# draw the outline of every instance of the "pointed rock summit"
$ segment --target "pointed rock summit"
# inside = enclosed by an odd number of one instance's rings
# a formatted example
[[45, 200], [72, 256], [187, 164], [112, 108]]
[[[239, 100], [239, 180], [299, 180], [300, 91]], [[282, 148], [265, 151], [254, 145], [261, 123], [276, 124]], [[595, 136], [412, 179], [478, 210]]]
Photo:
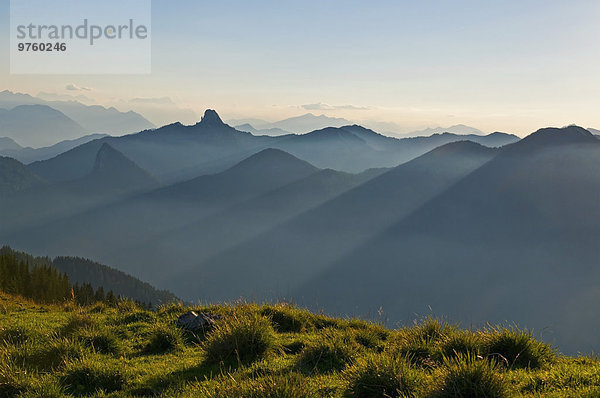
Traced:
[[219, 116], [216, 111], [211, 109], [207, 109], [204, 114], [202, 118], [200, 123], [203, 125], [218, 126], [224, 125], [223, 121], [222, 120]]
[[101, 173], [113, 170], [117, 172], [123, 168], [138, 168], [138, 166], [120, 152], [107, 143], [103, 143], [97, 153], [93, 169], [93, 173]]
[[93, 182], [94, 187], [99, 188], [122, 189], [137, 189], [157, 185], [158, 181], [152, 176], [123, 154], [105, 142], [98, 151], [92, 172], [87, 179], [88, 182]]

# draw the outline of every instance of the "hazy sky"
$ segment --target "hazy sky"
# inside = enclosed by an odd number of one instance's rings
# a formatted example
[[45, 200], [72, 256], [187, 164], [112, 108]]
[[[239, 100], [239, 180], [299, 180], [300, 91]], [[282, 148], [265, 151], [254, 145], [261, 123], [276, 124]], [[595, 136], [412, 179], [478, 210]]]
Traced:
[[600, 0], [406, 1], [280, 1], [206, 1], [200, 0], [152, 1], [152, 73], [148, 75], [78, 75], [10, 75], [8, 53], [9, 1], [1, 0], [1, 42], [0, 88], [34, 94], [44, 92], [80, 94], [65, 87], [70, 84], [91, 89], [82, 93], [105, 104], [137, 98], [169, 97], [178, 104], [201, 114], [204, 108], [215, 108], [226, 118], [255, 117], [272, 120], [308, 112], [301, 105], [326, 103], [325, 110], [311, 111], [360, 121], [373, 120], [394, 122], [405, 129], [463, 123], [489, 131], [505, 131], [524, 134], [543, 126], [575, 123], [588, 127], [600, 127]]

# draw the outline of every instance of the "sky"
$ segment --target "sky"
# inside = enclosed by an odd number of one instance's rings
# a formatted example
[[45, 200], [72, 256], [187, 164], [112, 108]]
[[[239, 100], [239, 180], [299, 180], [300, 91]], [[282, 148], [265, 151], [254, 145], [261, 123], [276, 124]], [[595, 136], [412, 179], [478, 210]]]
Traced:
[[152, 0], [152, 71], [148, 75], [11, 75], [9, 65], [9, 0], [0, 1], [0, 89], [36, 94], [40, 92], [85, 96], [100, 104], [116, 105], [123, 110], [134, 109], [133, 98], [164, 104], [166, 96], [178, 108], [188, 109], [200, 116], [206, 108], [216, 109], [224, 119], [253, 117], [272, 121], [309, 112], [344, 118], [359, 122], [390, 122], [398, 133], [428, 127], [468, 124], [488, 132], [502, 131], [525, 135], [541, 127], [572, 124], [600, 128], [600, 0], [497, 0], [379, 1], [328, 0], [246, 1]]

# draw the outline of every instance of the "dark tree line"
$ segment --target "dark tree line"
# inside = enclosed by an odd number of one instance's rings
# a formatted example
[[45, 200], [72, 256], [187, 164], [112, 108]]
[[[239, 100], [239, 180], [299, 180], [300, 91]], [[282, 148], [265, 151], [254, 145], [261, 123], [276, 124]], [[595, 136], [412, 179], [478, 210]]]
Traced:
[[114, 305], [123, 298], [116, 298], [111, 289], [106, 295], [102, 286], [95, 290], [90, 284], [76, 285], [72, 286], [67, 275], [60, 272], [55, 268], [43, 262], [39, 262], [32, 265], [15, 252], [3, 250], [0, 253], [0, 290], [10, 294], [20, 295], [41, 303], [54, 303], [72, 300], [81, 305], [88, 305], [100, 302], [104, 302], [110, 305]]
[[21, 295], [25, 297], [30, 298], [38, 302], [49, 303], [68, 300], [72, 297], [71, 285], [66, 274], [60, 273], [54, 268], [44, 264], [31, 266], [26, 262], [18, 259], [16, 255], [4, 253], [0, 255], [0, 289], [8, 293]]
[[90, 283], [96, 290], [100, 287], [113, 290], [115, 297], [119, 295], [130, 298], [138, 302], [162, 304], [174, 302], [178, 301], [177, 297], [165, 290], [159, 290], [147, 283], [143, 282], [132, 276], [120, 271], [87, 259], [76, 257], [57, 257], [52, 261], [52, 265], [58, 270], [67, 274], [72, 283], [81, 285], [85, 283]]

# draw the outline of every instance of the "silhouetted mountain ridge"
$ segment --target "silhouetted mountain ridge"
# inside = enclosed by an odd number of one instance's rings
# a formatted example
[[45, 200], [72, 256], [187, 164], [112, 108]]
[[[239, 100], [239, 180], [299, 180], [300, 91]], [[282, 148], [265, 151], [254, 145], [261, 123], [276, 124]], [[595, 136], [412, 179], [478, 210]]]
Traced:
[[30, 189], [43, 186], [43, 182], [39, 177], [29, 170], [21, 163], [15, 159], [0, 156], [0, 196], [5, 195], [10, 195], [29, 190]]
[[[349, 190], [330, 200], [227, 250], [193, 267], [169, 286], [178, 286], [182, 295], [202, 293], [201, 299], [227, 300], [241, 296], [259, 299], [284, 296], [313, 274], [327, 268], [328, 264], [378, 231], [382, 231], [396, 220], [408, 214], [492, 158], [498, 151], [466, 141], [446, 145], [409, 162], [388, 171]], [[187, 281], [195, 280], [201, 275], [201, 279], [191, 286]]]
[[[86, 105], [77, 101], [72, 100], [66, 101], [47, 101], [27, 94], [15, 93], [5, 90], [0, 93], [0, 107], [11, 109], [21, 105], [38, 105], [47, 106], [62, 113], [79, 125], [86, 131], [97, 133], [122, 134], [138, 131], [154, 127], [154, 125], [147, 120], [141, 115], [133, 111], [121, 112], [113, 107], [108, 108], [98, 105]], [[63, 133], [49, 137], [48, 141], [44, 142], [27, 143], [27, 145], [36, 147], [50, 145], [60, 140], [75, 138], [84, 134], [68, 136]]]
[[46, 105], [41, 105], [33, 104], [31, 105], [20, 105], [8, 110], [4, 109], [0, 109], [0, 129], [3, 135], [7, 136], [20, 143], [20, 145], [40, 147], [54, 144], [59, 136], [64, 139], [77, 138], [83, 135], [87, 132], [82, 126], [71, 119], [61, 112]]
[[0, 155], [12, 157], [26, 164], [29, 164], [36, 161], [46, 160], [72, 149], [78, 146], [94, 140], [108, 136], [105, 134], [90, 134], [88, 135], [74, 139], [61, 141], [51, 146], [39, 148], [24, 147], [18, 146], [17, 148], [13, 147], [13, 149], [0, 149]]
[[552, 127], [540, 129], [524, 138], [520, 141], [510, 146], [510, 151], [521, 150], [538, 150], [546, 147], [567, 145], [572, 144], [589, 144], [587, 143], [597, 144], [598, 140], [587, 130], [575, 125], [561, 128], [554, 128]]
[[600, 187], [600, 144], [576, 125], [561, 129], [541, 129], [519, 142], [499, 150], [495, 157], [406, 216], [336, 260], [323, 272], [307, 282], [293, 294], [343, 313], [351, 310], [366, 314], [382, 306], [389, 317], [408, 320], [414, 313], [426, 314], [432, 310], [466, 324], [480, 324], [485, 321], [502, 322], [509, 318], [522, 325], [539, 330], [549, 328], [560, 347], [567, 352], [588, 351], [597, 348], [596, 336], [588, 332], [600, 326], [597, 318], [590, 317], [586, 310], [599, 298], [594, 287], [600, 279], [598, 269], [598, 238], [600, 234], [600, 203], [597, 198]]
[[201, 123], [205, 125], [212, 126], [220, 126], [225, 124], [215, 110], [209, 109], [207, 109], [204, 114], [200, 122]]
[[16, 142], [12, 139], [8, 137], [0, 137], [0, 151], [4, 151], [8, 150], [11, 151], [17, 151], [23, 148]]
[[157, 187], [160, 183], [147, 172], [107, 143], [103, 143], [97, 154], [95, 162], [91, 172], [84, 180], [93, 190], [125, 190], [130, 192]]
[[387, 137], [359, 126], [329, 127], [306, 134], [294, 134], [276, 137], [251, 135], [251, 133], [239, 131], [224, 123], [215, 111], [208, 109], [202, 121], [189, 127], [178, 123], [121, 137], [108, 137], [82, 145], [45, 162], [35, 162], [30, 165], [33, 171], [49, 181], [68, 181], [83, 177], [92, 169], [96, 154], [103, 142], [107, 142], [141, 167], [167, 183], [186, 180], [198, 176], [218, 173], [231, 167], [249, 156], [266, 148], [277, 148], [309, 162], [319, 168], [327, 168], [354, 173], [371, 168], [386, 168], [398, 165], [423, 154], [436, 147], [452, 141], [468, 139], [484, 144], [499, 146], [516, 141], [518, 137], [506, 135], [489, 138], [485, 136], [438, 136], [402, 139]]

